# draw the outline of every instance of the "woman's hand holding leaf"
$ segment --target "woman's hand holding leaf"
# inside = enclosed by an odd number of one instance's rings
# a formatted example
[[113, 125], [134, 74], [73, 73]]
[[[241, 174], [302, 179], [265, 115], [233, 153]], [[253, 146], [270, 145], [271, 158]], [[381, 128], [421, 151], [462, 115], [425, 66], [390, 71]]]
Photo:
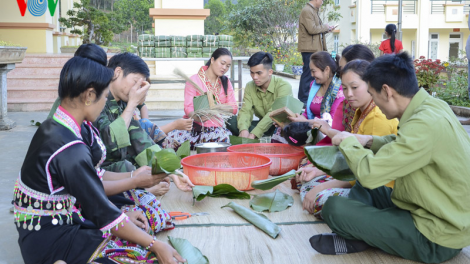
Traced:
[[147, 188], [146, 190], [151, 193], [158, 197], [159, 196], [161, 196], [165, 194], [169, 191], [170, 187], [170, 181], [169, 177], [165, 177], [161, 182], [154, 186], [150, 188]]
[[151, 172], [151, 168], [148, 166], [143, 166], [133, 172], [133, 177], [136, 187], [134, 188], [149, 188], [158, 184], [168, 176], [165, 173], [161, 173], [156, 175], [152, 175]]
[[298, 170], [297, 172], [301, 172], [300, 174], [296, 174], [296, 182], [308, 182], [319, 176], [323, 175], [327, 174], [326, 173], [315, 167], [306, 167]]
[[248, 137], [246, 137], [250, 139], [254, 139], [257, 137], [255, 135], [250, 133]]
[[142, 211], [130, 211], [125, 214], [130, 218], [128, 219], [138, 227], [145, 230], [146, 231], [148, 231], [149, 227], [148, 220], [144, 215]]
[[300, 114], [296, 114], [296, 117], [289, 117], [289, 119], [293, 122], [308, 122], [308, 119], [304, 116]]
[[309, 122], [312, 126], [312, 128], [317, 128], [324, 134], [329, 136], [329, 133], [328, 133], [331, 128], [327, 121], [317, 118], [312, 119], [314, 120], [309, 120]]
[[175, 121], [175, 129], [178, 130], [182, 130], [191, 131], [193, 126], [193, 119], [184, 119], [182, 118]]
[[192, 183], [187, 175], [184, 175], [180, 176], [172, 174], [172, 175], [169, 176], [172, 177], [173, 181], [178, 189], [179, 189], [186, 192], [191, 191], [192, 191], [192, 187], [194, 187], [194, 184]]
[[155, 253], [156, 256], [159, 264], [176, 264], [181, 262], [185, 263], [187, 261], [181, 257], [181, 256], [174, 248], [167, 244], [157, 240], [154, 244], [150, 250]]

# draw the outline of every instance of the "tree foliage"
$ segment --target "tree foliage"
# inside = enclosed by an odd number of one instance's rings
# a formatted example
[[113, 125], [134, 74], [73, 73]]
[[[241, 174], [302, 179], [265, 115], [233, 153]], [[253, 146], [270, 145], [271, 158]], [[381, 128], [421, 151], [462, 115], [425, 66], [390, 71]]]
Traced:
[[[265, 49], [266, 45], [271, 45], [285, 49], [290, 48], [293, 44], [297, 42], [298, 25], [300, 13], [307, 1], [301, 0], [241, 0], [228, 11], [226, 17], [225, 29], [235, 36], [235, 41], [238, 46], [253, 47], [259, 47]], [[320, 10], [320, 16], [325, 23], [339, 20], [342, 17], [338, 11], [339, 7], [334, 5], [334, 0], [325, 0], [324, 4]]]
[[114, 4], [114, 8], [116, 13], [116, 21], [122, 25], [127, 31], [131, 26], [145, 31], [151, 29], [153, 20], [149, 15], [149, 9], [154, 7], [154, 0], [119, 0]]
[[94, 42], [99, 45], [108, 45], [112, 38], [113, 37], [112, 26], [109, 22], [109, 15], [90, 5], [90, 0], [80, 0], [80, 2], [74, 2], [74, 9], [68, 10], [67, 14], [70, 18], [59, 18], [59, 22], [68, 28], [72, 28], [71, 33], [81, 35], [83, 39], [83, 43], [85, 44]]
[[[226, 6], [228, 5], [223, 3], [219, 0], [209, 0], [209, 2], [203, 7], [206, 9], [210, 9], [211, 15], [206, 19], [205, 24], [205, 28], [204, 30], [206, 35], [211, 35], [217, 33], [221, 33], [223, 29], [223, 26], [226, 13]], [[227, 1], [226, 3], [230, 3], [228, 8], [231, 8], [231, 1]]]

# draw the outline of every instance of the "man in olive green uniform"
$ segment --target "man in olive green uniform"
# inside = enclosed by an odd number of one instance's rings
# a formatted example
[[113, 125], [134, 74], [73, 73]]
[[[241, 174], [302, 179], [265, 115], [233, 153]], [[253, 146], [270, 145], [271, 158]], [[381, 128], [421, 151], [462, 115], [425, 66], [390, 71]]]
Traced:
[[[429, 95], [424, 89], [419, 89], [413, 63], [408, 54], [404, 53], [396, 55], [388, 55], [380, 57], [370, 64], [363, 78], [369, 85], [369, 91], [375, 103], [389, 119], [399, 118], [398, 136], [392, 135], [382, 137], [363, 135], [353, 135], [343, 131], [332, 139], [333, 145], [338, 145], [358, 182], [351, 190], [349, 197], [329, 197], [323, 208], [323, 218], [335, 234], [314, 235], [310, 240], [314, 249], [324, 254], [342, 254], [362, 251], [370, 246], [379, 248], [388, 253], [412, 260], [428, 263], [438, 263], [446, 261], [459, 254], [462, 248], [470, 245], [470, 138], [446, 103]], [[394, 180], [395, 185], [393, 190], [382, 185]]]
[[[258, 52], [251, 56], [248, 62], [250, 69], [250, 73], [253, 80], [246, 85], [242, 107], [239, 112], [237, 119], [237, 129], [231, 133], [242, 137], [254, 139], [273, 135], [275, 128], [273, 122], [269, 116], [272, 110], [272, 103], [278, 98], [292, 95], [292, 88], [290, 84], [280, 77], [274, 76], [272, 68], [273, 58], [271, 54], [264, 52]], [[253, 115], [258, 117], [259, 121], [253, 121]]]

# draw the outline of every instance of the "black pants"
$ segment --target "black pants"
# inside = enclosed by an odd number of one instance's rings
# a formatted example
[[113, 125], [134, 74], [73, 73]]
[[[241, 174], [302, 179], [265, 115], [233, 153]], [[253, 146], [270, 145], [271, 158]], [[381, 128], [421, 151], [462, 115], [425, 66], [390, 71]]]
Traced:
[[298, 98], [301, 101], [305, 104], [307, 103], [310, 88], [310, 84], [314, 79], [311, 75], [310, 66], [309, 68], [310, 58], [313, 53], [307, 52], [302, 52], [303, 66], [303, 73], [302, 73], [299, 85]]

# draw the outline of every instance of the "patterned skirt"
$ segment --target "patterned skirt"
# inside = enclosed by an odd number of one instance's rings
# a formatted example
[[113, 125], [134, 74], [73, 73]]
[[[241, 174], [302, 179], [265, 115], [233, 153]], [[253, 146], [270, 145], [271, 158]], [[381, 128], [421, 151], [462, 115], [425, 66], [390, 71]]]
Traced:
[[[131, 263], [158, 263], [157, 259], [154, 253], [145, 249], [144, 247], [119, 238], [115, 236], [110, 236], [103, 241], [92, 256], [89, 262], [94, 263], [120, 263], [124, 264]], [[136, 204], [132, 206], [126, 206], [121, 209], [124, 211], [142, 211], [148, 220], [150, 228], [147, 233], [152, 236], [159, 232], [167, 230], [174, 229], [174, 225], [169, 214], [160, 207], [160, 202], [156, 199], [154, 195], [143, 190], [132, 190], [124, 192], [124, 196], [131, 200]]]
[[[229, 143], [229, 136], [233, 134], [228, 129], [221, 127], [202, 127], [204, 128], [194, 129], [192, 131], [176, 130], [170, 131], [162, 144], [164, 148], [171, 148], [177, 150], [181, 144], [186, 141], [190, 140], [191, 150], [195, 150], [195, 145], [200, 143], [213, 142], [224, 142]], [[196, 128], [196, 123], [194, 125]]]
[[[317, 194], [315, 200], [314, 212], [313, 214], [317, 219], [322, 219], [322, 214], [321, 216], [323, 206], [326, 202], [329, 197], [335, 196], [348, 197], [350, 189], [344, 188], [332, 188], [321, 191]], [[334, 179], [327, 175], [323, 175], [315, 178], [308, 182], [302, 184], [300, 188], [300, 197], [302, 202], [309, 191], [315, 187], [323, 183], [324, 183]]]

